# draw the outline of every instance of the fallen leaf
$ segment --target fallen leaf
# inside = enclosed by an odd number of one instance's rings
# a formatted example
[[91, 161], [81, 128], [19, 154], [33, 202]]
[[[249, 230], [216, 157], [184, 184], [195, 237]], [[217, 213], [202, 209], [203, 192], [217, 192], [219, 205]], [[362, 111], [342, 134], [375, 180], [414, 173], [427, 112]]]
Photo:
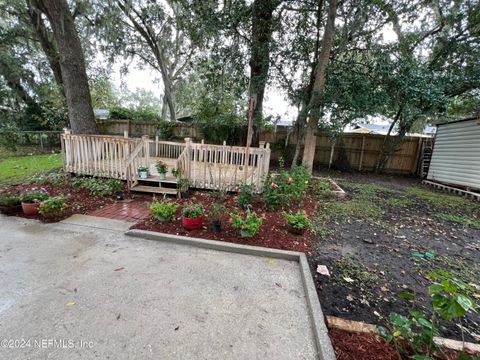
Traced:
[[267, 265], [273, 265], [274, 262], [273, 259], [268, 259], [267, 263], [269, 264]]
[[354, 281], [352, 278], [348, 277], [344, 277], [344, 279], [343, 277], [344, 281], [345, 281], [349, 283], [355, 282]]
[[383, 286], [379, 289], [383, 292], [388, 292], [390, 289], [387, 287]]
[[279, 283], [275, 283], [276, 286], [282, 288], [282, 285]]
[[375, 315], [378, 317], [381, 317], [381, 315], [376, 311], [373, 312], [374, 314]]
[[124, 267], [120, 267], [114, 270], [115, 271], [121, 271], [125, 269]]
[[322, 275], [329, 276], [330, 276], [329, 270], [328, 270], [327, 266], [323, 265], [318, 265], [317, 268], [316, 272]]
[[355, 300], [354, 299], [352, 295], [349, 295], [345, 298], [347, 298], [347, 300], [351, 302]]
[[118, 321], [120, 319], [121, 315], [120, 313], [119, 313], [116, 318]]
[[70, 307], [75, 305], [77, 303], [74, 301], [70, 301], [66, 303], [65, 306]]
[[176, 331], [180, 330], [179, 329], [179, 326], [178, 326], [173, 329]]

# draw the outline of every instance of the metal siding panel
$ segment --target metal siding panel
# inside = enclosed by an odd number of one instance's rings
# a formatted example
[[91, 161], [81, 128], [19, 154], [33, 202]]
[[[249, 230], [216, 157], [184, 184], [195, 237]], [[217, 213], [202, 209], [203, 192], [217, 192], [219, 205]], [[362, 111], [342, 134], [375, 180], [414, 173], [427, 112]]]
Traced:
[[427, 179], [434, 181], [473, 188], [480, 189], [480, 125], [477, 124], [477, 120], [470, 120], [468, 121], [442, 125], [438, 129]]

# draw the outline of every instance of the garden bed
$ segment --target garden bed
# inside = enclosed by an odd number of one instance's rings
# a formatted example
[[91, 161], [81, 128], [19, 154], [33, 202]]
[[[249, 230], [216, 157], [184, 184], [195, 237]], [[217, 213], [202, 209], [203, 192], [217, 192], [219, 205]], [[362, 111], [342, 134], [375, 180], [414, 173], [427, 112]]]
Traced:
[[[302, 235], [295, 235], [291, 233], [282, 213], [285, 209], [281, 208], [274, 211], [266, 211], [263, 206], [262, 196], [258, 196], [252, 204], [252, 212], [261, 215], [265, 218], [258, 234], [250, 238], [246, 237], [241, 237], [238, 230], [233, 228], [229, 222], [230, 217], [228, 213], [239, 211], [240, 206], [234, 194], [227, 194], [218, 202], [215, 192], [199, 191], [194, 191], [189, 199], [181, 201], [178, 209], [172, 221], [160, 222], [153, 217], [147, 220], [135, 224], [132, 228], [200, 238], [231, 242], [241, 244], [258, 246], [309, 253], [314, 237], [312, 231], [307, 231]], [[222, 217], [222, 229], [220, 233], [212, 232], [211, 221], [207, 216], [201, 230], [186, 231], [183, 227], [181, 221], [181, 209], [190, 202], [202, 205], [208, 211], [214, 203], [219, 202], [225, 207], [225, 212]], [[308, 217], [312, 217], [316, 209], [316, 204], [312, 197], [306, 196], [290, 206], [286, 210], [293, 212], [304, 210]]]

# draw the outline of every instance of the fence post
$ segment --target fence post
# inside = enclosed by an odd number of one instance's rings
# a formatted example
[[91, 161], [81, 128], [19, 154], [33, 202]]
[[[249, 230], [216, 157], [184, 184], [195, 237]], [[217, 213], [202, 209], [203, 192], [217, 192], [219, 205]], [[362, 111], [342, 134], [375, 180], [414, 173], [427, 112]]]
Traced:
[[128, 139], [129, 135], [129, 134], [128, 130], [125, 130], [124, 133], [124, 138]]
[[362, 136], [362, 140], [361, 151], [359, 163], [359, 169], [357, 170], [361, 171], [363, 162], [364, 151], [365, 141], [365, 136]]

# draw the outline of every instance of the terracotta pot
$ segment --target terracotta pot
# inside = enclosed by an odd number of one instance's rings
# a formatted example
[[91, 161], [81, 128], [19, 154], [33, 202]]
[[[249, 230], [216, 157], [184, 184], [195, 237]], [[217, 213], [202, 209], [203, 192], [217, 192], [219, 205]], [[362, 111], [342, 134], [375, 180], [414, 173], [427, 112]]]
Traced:
[[21, 203], [20, 205], [6, 206], [0, 206], [0, 213], [8, 215], [9, 214], [14, 214], [20, 212], [22, 212], [22, 208]]
[[41, 204], [42, 203], [28, 203], [22, 202], [21, 206], [22, 206], [23, 213], [26, 215], [35, 216], [33, 215], [38, 215], [38, 210]]
[[202, 216], [198, 216], [200, 217], [192, 218], [182, 217], [182, 224], [185, 229], [190, 231], [191, 230], [197, 230], [201, 228], [204, 220], [204, 217]]

